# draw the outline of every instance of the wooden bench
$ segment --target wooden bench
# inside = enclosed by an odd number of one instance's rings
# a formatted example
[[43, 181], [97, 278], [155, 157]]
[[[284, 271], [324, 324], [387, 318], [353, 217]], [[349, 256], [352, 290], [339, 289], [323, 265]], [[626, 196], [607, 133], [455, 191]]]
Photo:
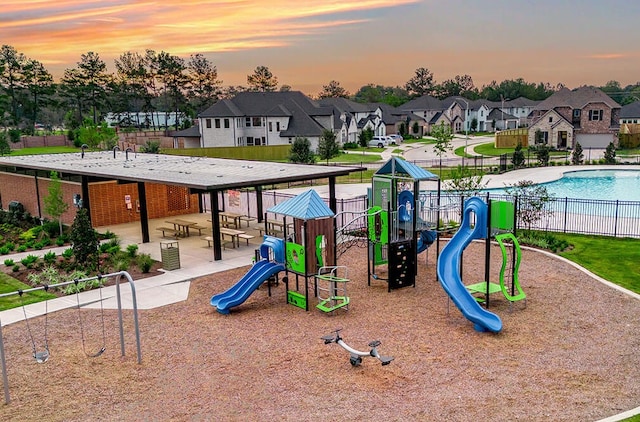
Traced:
[[[207, 241], [209, 249], [210, 248], [213, 246], [213, 240], [214, 240], [212, 236], [207, 236], [202, 239], [206, 241]], [[229, 246], [234, 247], [233, 243], [228, 241], [223, 241], [222, 244], [223, 249], [227, 250], [226, 249], [226, 247]]]
[[[177, 230], [173, 228], [167, 227], [157, 227], [156, 230], [161, 231], [163, 237], [176, 237], [180, 236], [181, 233]], [[166, 234], [168, 233], [169, 235]]]
[[249, 227], [249, 223], [254, 220], [256, 218], [244, 215], [239, 217], [240, 221], [246, 221], [247, 223], [247, 227]]
[[247, 247], [249, 244], [249, 240], [254, 238], [255, 237], [254, 235], [246, 234], [239, 234], [238, 237], [239, 239], [243, 239], [246, 240]]
[[[283, 235], [283, 230], [269, 229], [265, 232], [269, 235], [276, 237]], [[264, 236], [265, 230], [264, 226], [257, 226], [253, 228], [257, 230], [258, 230], [260, 234], [260, 236]]]
[[189, 227], [189, 228], [194, 230], [198, 230], [199, 235], [202, 235], [202, 231], [208, 229], [208, 227], [201, 226], [196, 224]]

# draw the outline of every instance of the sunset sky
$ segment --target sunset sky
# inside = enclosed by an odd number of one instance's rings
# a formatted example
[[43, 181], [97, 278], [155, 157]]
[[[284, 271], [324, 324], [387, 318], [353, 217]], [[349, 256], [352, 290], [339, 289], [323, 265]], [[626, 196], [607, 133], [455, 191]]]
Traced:
[[66, 68], [75, 68], [81, 54], [94, 51], [107, 63], [109, 72], [114, 72], [113, 59], [128, 51], [143, 53], [147, 48], [186, 58], [195, 53], [203, 53], [213, 62], [224, 85], [246, 85], [246, 78], [258, 66], [267, 66], [280, 82], [308, 94], [315, 94], [334, 79], [352, 93], [369, 83], [387, 86], [403, 86], [421, 66], [430, 69], [438, 82], [468, 73], [478, 88], [491, 82], [522, 77], [529, 82], [565, 83], [569, 88], [586, 84], [603, 85], [610, 80], [618, 80], [623, 86], [640, 81], [640, 1], [634, 0], [510, 0], [211, 0], [110, 0], [3, 0], [0, 12], [0, 43], [41, 62], [58, 79]]

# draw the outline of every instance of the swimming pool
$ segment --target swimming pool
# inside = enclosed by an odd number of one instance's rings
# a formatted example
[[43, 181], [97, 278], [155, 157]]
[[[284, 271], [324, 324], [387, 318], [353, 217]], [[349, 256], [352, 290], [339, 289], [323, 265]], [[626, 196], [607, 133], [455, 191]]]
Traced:
[[582, 199], [607, 200], [640, 201], [640, 170], [582, 170], [576, 171], [566, 172], [561, 179], [552, 182], [541, 184], [546, 187], [548, 192], [557, 198], [577, 198]]
[[[591, 200], [630, 201], [640, 201], [640, 170], [608, 170], [585, 170], [565, 172], [563, 177], [555, 181], [539, 184], [546, 188], [548, 193], [557, 199], [566, 198]], [[498, 195], [506, 193], [506, 189], [488, 189], [484, 191]]]

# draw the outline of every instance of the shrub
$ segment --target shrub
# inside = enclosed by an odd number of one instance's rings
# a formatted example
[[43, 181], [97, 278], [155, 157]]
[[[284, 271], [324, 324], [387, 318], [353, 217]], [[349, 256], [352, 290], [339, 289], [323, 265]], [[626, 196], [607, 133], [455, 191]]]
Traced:
[[6, 242], [8, 243], [5, 243], [4, 247], [6, 247], [9, 251], [13, 251], [15, 248], [15, 244], [11, 242]]
[[66, 239], [65, 236], [61, 236], [57, 238], [55, 242], [57, 246], [62, 246], [66, 243]]
[[148, 273], [153, 265], [154, 261], [153, 260], [149, 254], [139, 254], [136, 259], [136, 263], [137, 265], [143, 273]]
[[21, 264], [26, 268], [32, 268], [32, 266], [39, 260], [38, 256], [32, 255], [27, 255], [27, 256], [21, 259]]
[[72, 248], [68, 248], [62, 252], [61, 256], [66, 259], [70, 259], [73, 255], [73, 250]]
[[6, 246], [2, 246], [4, 247], [0, 248], [0, 255], [6, 255], [10, 253], [10, 251]]
[[18, 264], [16, 264], [12, 267], [12, 271], [15, 272], [19, 272], [20, 268]]
[[128, 256], [131, 258], [135, 258], [137, 254], [138, 250], [138, 245], [136, 244], [130, 244], [126, 248]]
[[14, 265], [15, 265], [15, 263], [13, 259], [5, 259], [4, 261], [4, 265], [8, 267], [10, 267]]
[[17, 252], [25, 252], [27, 250], [27, 246], [25, 245], [21, 245], [17, 248]]
[[43, 257], [44, 262], [51, 265], [52, 264], [55, 262], [56, 258], [56, 253], [52, 251], [48, 251], [50, 252], [45, 253]]

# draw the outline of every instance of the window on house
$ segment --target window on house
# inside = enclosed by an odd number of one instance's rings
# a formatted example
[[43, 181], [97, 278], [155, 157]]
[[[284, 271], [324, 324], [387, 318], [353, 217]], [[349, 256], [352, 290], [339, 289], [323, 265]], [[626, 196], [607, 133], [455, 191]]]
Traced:
[[480, 116], [483, 117], [483, 113], [485, 112], [481, 111], [480, 112]]
[[221, 123], [219, 118], [216, 118], [215, 121], [215, 128], [219, 129], [221, 127]]
[[592, 121], [599, 121], [603, 120], [603, 110], [601, 109], [597, 109], [595, 110], [590, 110], [589, 113], [589, 120]]
[[246, 117], [245, 120], [245, 127], [251, 127], [251, 119], [250, 117]]
[[252, 137], [247, 137], [246, 144], [248, 146], [253, 146], [254, 144], [254, 138]]
[[262, 119], [259, 117], [253, 117], [252, 120], [252, 126], [257, 127], [263, 126], [262, 125]]
[[280, 127], [280, 122], [276, 122], [276, 131], [280, 131], [281, 130]]
[[207, 119], [205, 120], [206, 122], [206, 128], [210, 128], [212, 127], [211, 120], [212, 119]]
[[230, 127], [230, 123], [228, 118], [225, 118], [224, 121], [224, 128], [228, 129]]
[[272, 122], [269, 122], [268, 125], [268, 129], [271, 133], [273, 130], [273, 126]]
[[577, 117], [576, 118], [580, 117], [581, 113], [581, 110], [579, 109], [574, 109], [573, 112], [573, 117]]
[[548, 120], [549, 123], [552, 123], [553, 121], [553, 117], [549, 117]]

